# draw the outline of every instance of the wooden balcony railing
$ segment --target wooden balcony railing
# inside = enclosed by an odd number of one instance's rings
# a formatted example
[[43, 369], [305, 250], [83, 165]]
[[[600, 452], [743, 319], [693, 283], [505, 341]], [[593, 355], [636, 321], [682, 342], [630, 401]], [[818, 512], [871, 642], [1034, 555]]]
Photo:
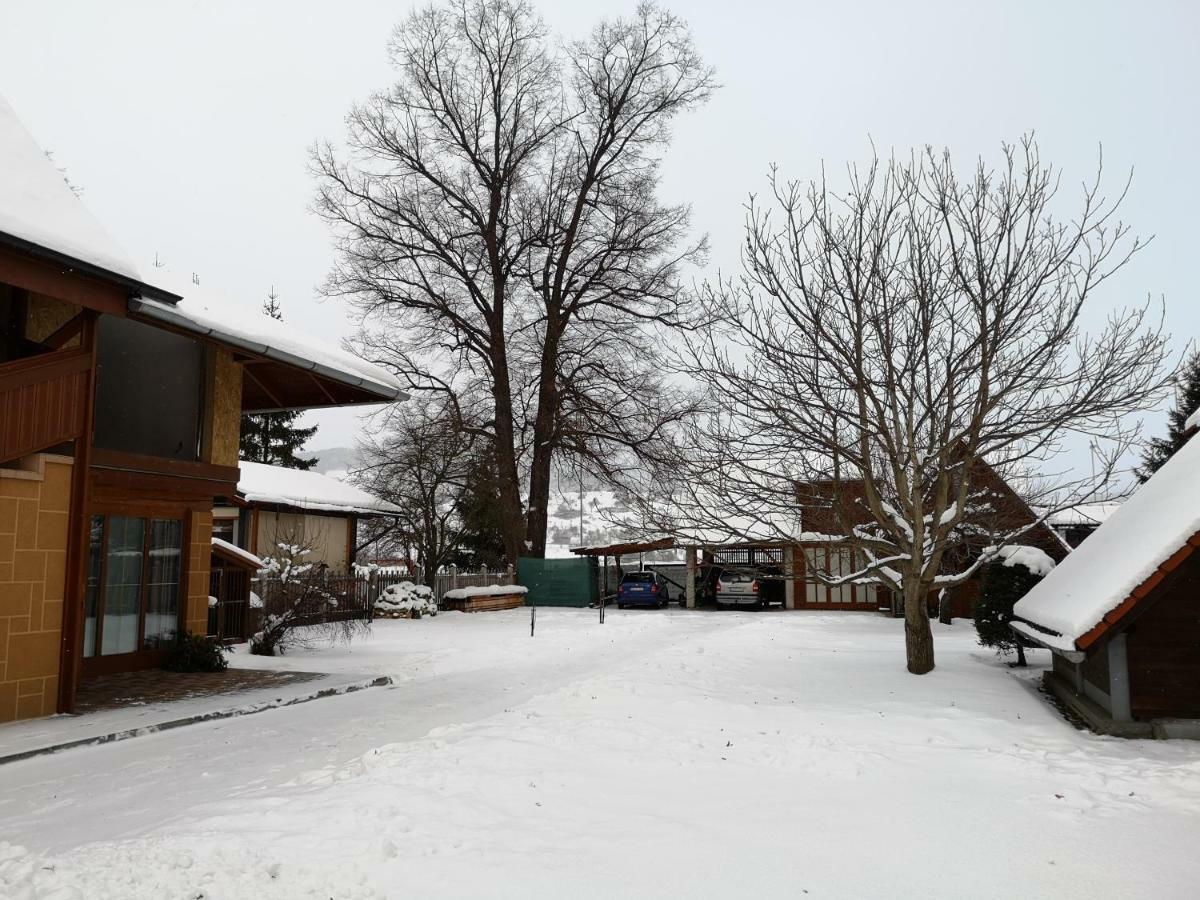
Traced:
[[91, 354], [89, 350], [73, 348], [0, 364], [0, 463], [40, 451], [82, 436], [86, 427], [87, 403], [90, 380]]

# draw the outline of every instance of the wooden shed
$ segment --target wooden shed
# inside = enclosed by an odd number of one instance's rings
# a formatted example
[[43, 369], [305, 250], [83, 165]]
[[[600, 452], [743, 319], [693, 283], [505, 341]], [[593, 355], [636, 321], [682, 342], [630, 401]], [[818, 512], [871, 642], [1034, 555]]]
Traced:
[[1054, 652], [1052, 669], [1046, 676], [1047, 687], [1096, 731], [1127, 736], [1200, 736], [1200, 553], [1200, 438], [1194, 437], [1085, 541], [1014, 607], [1014, 631]]

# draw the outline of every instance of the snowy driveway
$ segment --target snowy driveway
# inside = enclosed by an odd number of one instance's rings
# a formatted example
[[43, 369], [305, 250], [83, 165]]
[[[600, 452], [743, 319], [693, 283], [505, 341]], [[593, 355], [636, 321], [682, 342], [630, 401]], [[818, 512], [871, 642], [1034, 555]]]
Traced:
[[0, 766], [0, 868], [0, 896], [196, 898], [261, 897], [796, 897], [1190, 897], [1200, 876], [1200, 743], [1117, 742], [1074, 731], [1029, 687], [1036, 672], [1016, 676], [974, 645], [969, 623], [938, 628], [938, 670], [919, 679], [903, 672], [901, 623], [863, 614], [610, 611], [603, 628], [590, 611], [542, 609], [532, 641], [525, 611], [378, 622], [372, 639], [353, 646], [284, 659], [283, 666], [391, 674], [397, 686]]

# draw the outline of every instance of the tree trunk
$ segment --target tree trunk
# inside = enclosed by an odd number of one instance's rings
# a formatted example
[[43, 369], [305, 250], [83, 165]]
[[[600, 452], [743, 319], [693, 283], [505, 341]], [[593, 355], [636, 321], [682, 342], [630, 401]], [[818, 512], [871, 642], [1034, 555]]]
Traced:
[[913, 674], [926, 674], [934, 669], [934, 653], [933, 638], [927, 604], [927, 588], [923, 588], [917, 579], [909, 578], [904, 584], [905, 633], [907, 665], [908, 671]]
[[543, 346], [539, 377], [538, 406], [534, 424], [534, 438], [530, 477], [529, 499], [527, 511], [526, 538], [529, 543], [528, 554], [538, 559], [545, 556], [552, 469], [560, 400], [557, 384], [557, 350], [559, 343], [559, 334], [553, 322], [558, 313], [552, 309]]
[[950, 589], [944, 589], [940, 592], [939, 599], [939, 623], [949, 625], [953, 624], [952, 607], [952, 598]]
[[511, 394], [506, 354], [502, 348], [493, 350], [494, 371], [493, 398], [495, 406], [495, 448], [499, 482], [501, 517], [504, 527], [504, 542], [508, 563], [515, 565], [519, 557], [527, 554], [519, 477], [516, 457]]

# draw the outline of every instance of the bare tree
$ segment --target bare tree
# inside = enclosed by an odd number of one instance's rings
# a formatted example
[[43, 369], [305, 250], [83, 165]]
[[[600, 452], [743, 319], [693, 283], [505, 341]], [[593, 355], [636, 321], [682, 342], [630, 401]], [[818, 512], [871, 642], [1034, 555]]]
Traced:
[[[1004, 148], [1004, 163], [994, 171], [981, 162], [961, 180], [946, 153], [926, 152], [849, 172], [849, 191], [836, 195], [822, 182], [804, 186], [770, 177], [773, 204], [749, 201], [741, 279], [712, 286], [705, 297], [724, 328], [691, 340], [689, 366], [712, 396], [709, 413], [691, 432], [695, 467], [672, 486], [697, 526], [709, 510], [728, 532], [833, 541], [853, 551], [851, 570], [811, 573], [828, 584], [874, 583], [903, 595], [908, 671], [925, 674], [935, 665], [927, 605], [929, 592], [960, 584], [995, 554], [987, 548], [1020, 541], [1032, 521], [997, 515], [997, 473], [1045, 511], [1100, 497], [1141, 425], [1130, 418], [1158, 402], [1165, 385], [1166, 338], [1144, 305], [1113, 313], [1099, 333], [1084, 336], [1079, 325], [1086, 302], [1140, 247], [1115, 216], [1122, 197], [1107, 202], [1099, 192], [1099, 172], [1070, 218], [1059, 218], [1059, 174], [1040, 160], [1035, 142]], [[1055, 470], [1074, 435], [1097, 445], [1095, 471], [1079, 475]], [[813, 535], [813, 518], [826, 526]]]
[[389, 538], [407, 548], [413, 549], [427, 585], [432, 588], [437, 571], [455, 558], [463, 525], [459, 503], [468, 468], [473, 439], [457, 427], [456, 419], [441, 402], [414, 402], [400, 406], [388, 419], [387, 427], [372, 439], [360, 445], [362, 465], [355, 473], [355, 480], [368, 491], [396, 505], [401, 512], [385, 521], [379, 520], [378, 530], [372, 533], [371, 539]]
[[547, 504], [555, 456], [571, 452], [601, 472], [621, 453], [636, 457], [663, 447], [662, 432], [683, 413], [658, 371], [653, 328], [682, 323], [680, 269], [702, 257], [704, 243], [684, 244], [690, 210], [658, 203], [658, 163], [674, 117], [708, 98], [713, 73], [698, 59], [684, 22], [650, 4], [641, 4], [632, 19], [601, 22], [588, 39], [556, 51], [531, 7], [518, 0], [455, 0], [413, 13], [398, 28], [389, 47], [399, 82], [350, 111], [349, 159], [343, 162], [328, 144], [313, 154], [320, 187], [316, 207], [335, 230], [339, 260], [327, 283], [328, 294], [351, 298], [362, 317], [362, 352], [395, 368], [414, 389], [442, 393], [465, 431], [476, 430], [495, 443], [508, 556], [544, 554]]

